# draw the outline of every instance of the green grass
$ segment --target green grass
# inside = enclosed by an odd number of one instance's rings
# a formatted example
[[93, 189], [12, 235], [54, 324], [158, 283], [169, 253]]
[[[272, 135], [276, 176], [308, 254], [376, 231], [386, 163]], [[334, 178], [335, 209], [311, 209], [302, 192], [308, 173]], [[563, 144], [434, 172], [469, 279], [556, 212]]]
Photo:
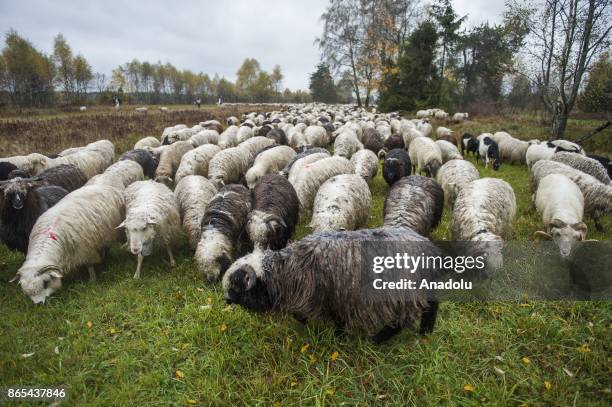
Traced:
[[[187, 405], [193, 399], [200, 405], [276, 404], [287, 405], [369, 404], [418, 405], [458, 404], [463, 405], [609, 405], [612, 401], [610, 374], [612, 311], [610, 302], [442, 303], [436, 331], [424, 338], [408, 331], [379, 347], [356, 335], [336, 337], [332, 326], [318, 321], [304, 326], [287, 317], [255, 315], [225, 306], [220, 285], [209, 285], [198, 276], [187, 248], [177, 255], [178, 266], [170, 270], [166, 257], [161, 253], [145, 259], [141, 280], [131, 279], [137, 260], [117, 245], [98, 269], [98, 282], [89, 284], [86, 271], [66, 278], [64, 287], [43, 306], [36, 306], [13, 284], [8, 284], [24, 257], [1, 247], [0, 252], [0, 300], [3, 317], [0, 323], [0, 386], [30, 385], [69, 386], [70, 405]], [[526, 241], [541, 225], [538, 215], [529, 211], [529, 176], [525, 166], [503, 165], [498, 173], [479, 167], [482, 176], [502, 177], [513, 185], [518, 201], [518, 213], [509, 239]], [[368, 227], [382, 225], [382, 208], [387, 187], [380, 173], [370, 184], [374, 199]], [[448, 240], [450, 215], [446, 209], [441, 223], [432, 238]], [[308, 233], [308, 219], [302, 219], [293, 238], [299, 239]], [[590, 238], [612, 239], [612, 233], [597, 233], [589, 220]], [[607, 230], [612, 230], [612, 218], [604, 219]]]

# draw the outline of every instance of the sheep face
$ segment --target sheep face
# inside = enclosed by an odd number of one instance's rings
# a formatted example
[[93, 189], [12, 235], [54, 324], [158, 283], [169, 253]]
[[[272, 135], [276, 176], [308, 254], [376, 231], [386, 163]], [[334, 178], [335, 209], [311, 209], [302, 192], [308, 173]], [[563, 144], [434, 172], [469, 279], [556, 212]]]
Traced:
[[152, 253], [157, 232], [157, 226], [152, 219], [148, 219], [146, 216], [131, 216], [131, 217], [119, 226], [126, 228], [126, 235], [129, 243], [130, 251], [135, 255], [139, 255], [147, 256]]
[[435, 178], [441, 166], [441, 163], [437, 160], [431, 160], [426, 164], [424, 169], [429, 176]]
[[586, 238], [587, 228], [586, 224], [582, 222], [570, 225], [558, 219], [553, 219], [548, 225], [549, 231], [548, 233], [542, 232], [536, 232], [536, 235], [548, 240], [552, 240], [558, 247], [562, 258], [568, 258], [571, 254], [574, 248], [579, 241], [582, 241]]
[[16, 182], [12, 181], [4, 189], [4, 200], [10, 203], [15, 210], [21, 210], [25, 203], [30, 185], [23, 182]]
[[281, 235], [287, 226], [284, 220], [278, 216], [269, 214], [259, 211], [254, 211], [249, 214], [249, 217], [247, 223], [247, 230], [249, 235], [256, 245], [260, 242], [268, 242]]
[[212, 283], [219, 280], [230, 266], [232, 262], [232, 246], [227, 237], [217, 231], [212, 230], [204, 230], [202, 234], [201, 239], [197, 246], [195, 256], [198, 269], [207, 280]]
[[384, 177], [388, 184], [391, 185], [398, 180], [407, 174], [408, 172], [406, 168], [404, 168], [404, 163], [400, 160], [393, 158], [391, 158], [384, 161]]
[[61, 288], [62, 284], [61, 280], [62, 276], [61, 272], [58, 267], [51, 266], [47, 266], [39, 269], [34, 268], [20, 269], [16, 277], [19, 277], [19, 284], [26, 295], [36, 304], [45, 303], [46, 299], [56, 291]]
[[223, 278], [223, 287], [225, 292], [226, 302], [229, 304], [237, 304], [253, 312], [263, 312], [270, 311], [273, 305], [267, 289], [263, 274], [262, 263], [263, 254], [260, 250], [255, 252], [244, 257], [238, 260], [232, 265]]
[[486, 271], [490, 274], [503, 266], [503, 241], [501, 237], [490, 232], [482, 231], [473, 238], [473, 242], [478, 242], [474, 244], [479, 252], [478, 254], [485, 257]]

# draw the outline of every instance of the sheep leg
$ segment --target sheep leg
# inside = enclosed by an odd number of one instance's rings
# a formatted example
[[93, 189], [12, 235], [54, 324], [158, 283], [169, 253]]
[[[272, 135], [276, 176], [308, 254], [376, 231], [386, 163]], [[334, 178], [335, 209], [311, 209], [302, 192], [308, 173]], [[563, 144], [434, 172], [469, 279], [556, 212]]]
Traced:
[[436, 321], [439, 303], [436, 301], [428, 301], [428, 306], [423, 312], [421, 316], [420, 330], [420, 334], [425, 334], [430, 333], [433, 331]]
[[170, 247], [167, 247], [167, 252], [168, 254], [171, 267], [175, 267], [176, 265], [176, 263], [173, 256], [172, 251]]
[[381, 331], [374, 335], [369, 338], [369, 339], [376, 344], [380, 344], [388, 340], [400, 332], [402, 329], [401, 327], [385, 326]]
[[90, 282], [94, 282], [96, 281], [96, 277], [95, 270], [93, 266], [89, 266], [88, 269], [90, 280]]
[[600, 217], [596, 217], [594, 220], [595, 226], [597, 231], [602, 232], [604, 232], [604, 226], [602, 221]]
[[133, 277], [135, 279], [139, 279], [141, 274], [141, 268], [143, 260], [143, 258], [142, 254], [139, 254], [137, 258], [137, 268], [135, 273]]

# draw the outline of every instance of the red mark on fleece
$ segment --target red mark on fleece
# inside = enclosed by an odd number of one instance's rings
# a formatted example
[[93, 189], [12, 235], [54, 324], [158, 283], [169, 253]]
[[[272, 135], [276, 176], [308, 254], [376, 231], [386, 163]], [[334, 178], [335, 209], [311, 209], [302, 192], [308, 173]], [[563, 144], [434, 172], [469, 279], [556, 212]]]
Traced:
[[49, 238], [55, 241], [57, 241], [57, 236], [51, 231], [49, 231]]

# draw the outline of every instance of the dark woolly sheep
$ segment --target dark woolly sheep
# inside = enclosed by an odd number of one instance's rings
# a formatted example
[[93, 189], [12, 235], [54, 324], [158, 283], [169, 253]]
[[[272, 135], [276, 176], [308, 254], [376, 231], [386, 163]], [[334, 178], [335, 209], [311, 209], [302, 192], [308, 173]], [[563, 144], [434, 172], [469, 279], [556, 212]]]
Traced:
[[23, 253], [27, 253], [30, 234], [36, 221], [42, 214], [68, 194], [66, 189], [56, 186], [45, 186], [31, 187], [31, 182], [11, 182], [2, 186], [2, 192], [0, 195], [0, 238], [10, 249], [19, 251]]
[[27, 179], [31, 178], [31, 176], [28, 172], [21, 169], [15, 169], [9, 173], [6, 179], [11, 180], [17, 178]]
[[272, 127], [271, 126], [266, 124], [267, 125], [263, 125], [257, 132], [256, 136], [260, 136], [265, 137], [272, 129]]
[[[227, 303], [240, 305], [253, 312], [278, 312], [288, 314], [303, 322], [312, 319], [325, 319], [333, 321], [339, 330], [357, 330], [375, 335], [370, 338], [377, 343], [387, 340], [405, 328], [414, 327], [420, 318], [420, 333], [431, 332], [434, 328], [438, 305], [437, 301], [428, 301], [427, 294], [424, 290], [405, 290], [400, 297], [392, 290], [379, 290], [374, 294], [364, 293], [362, 267], [363, 255], [361, 242], [404, 242], [403, 248], [409, 256], [421, 256], [425, 252], [428, 256], [445, 255], [434, 244], [408, 228], [380, 228], [341, 232], [325, 232], [311, 235], [278, 251], [256, 251], [236, 261], [222, 278]], [[411, 280], [434, 279], [443, 273], [440, 269], [428, 270], [406, 270], [404, 277]]]
[[385, 145], [381, 136], [379, 132], [375, 129], [367, 127], [363, 130], [362, 141], [364, 148], [374, 152], [377, 155], [381, 149], [382, 150]]
[[250, 190], [241, 185], [233, 184], [224, 187], [217, 193], [209, 203], [202, 220], [202, 234], [196, 249], [195, 260], [200, 271], [211, 282], [219, 279], [236, 258], [250, 249], [250, 243], [246, 229], [247, 218], [252, 206]]
[[158, 162], [151, 152], [144, 149], [133, 149], [135, 150], [130, 150], [121, 155], [120, 160], [130, 160], [135, 162], [139, 164], [142, 168], [145, 176], [151, 179], [155, 178], [155, 171], [157, 168]]
[[81, 187], [87, 183], [87, 178], [83, 171], [74, 165], [68, 164], [63, 164], [55, 167], [52, 167], [44, 171], [36, 177], [35, 177], [30, 180], [34, 182], [38, 185], [51, 186], [57, 186], [71, 192]]
[[415, 231], [423, 236], [429, 236], [432, 231], [437, 227], [441, 219], [444, 205], [444, 193], [440, 185], [433, 179], [417, 175], [412, 175], [401, 179], [392, 186], [385, 200], [383, 212], [385, 226], [402, 227], [407, 227]]
[[467, 150], [467, 153], [471, 152], [475, 155], [478, 151], [479, 143], [478, 139], [473, 135], [468, 133], [464, 133], [461, 139], [461, 153], [465, 156]]
[[305, 150], [294, 156], [284, 168], [284, 169], [279, 172], [280, 175], [284, 177], [288, 177], [290, 171], [294, 163], [300, 159], [306, 156], [317, 153], [325, 153], [329, 155], [329, 151], [323, 148], [317, 147], [313, 147]]
[[223, 127], [220, 123], [214, 122], [212, 122], [202, 126], [206, 129], [215, 130], [219, 133], [218, 134], [224, 133], [223, 132]]
[[11, 163], [7, 162], [0, 162], [0, 181], [3, 181], [9, 179], [8, 177], [11, 172], [18, 169], [19, 168], [15, 165]]
[[607, 170], [609, 176], [612, 180], [612, 160], [609, 158], [597, 155], [587, 155], [587, 157], [595, 160], [601, 163]]
[[256, 247], [267, 249], [278, 250], [285, 247], [294, 230], [299, 218], [299, 200], [293, 187], [286, 178], [277, 174], [267, 174], [260, 179], [252, 191], [252, 199], [253, 205], [252, 212], [248, 215], [247, 229], [250, 239]]
[[277, 145], [287, 145], [288, 143], [287, 137], [285, 133], [282, 129], [275, 129], [277, 128], [270, 130], [266, 135], [266, 137], [271, 139], [274, 140]]
[[391, 135], [384, 143], [384, 148], [389, 151], [389, 150], [398, 149], [404, 149], [405, 147], [404, 140], [402, 136], [400, 135], [394, 134], [396, 135]]
[[383, 163], [383, 177], [389, 186], [393, 185], [397, 181], [402, 178], [411, 174], [411, 162], [409, 156], [403, 148], [398, 148], [390, 150], [386, 156]]

